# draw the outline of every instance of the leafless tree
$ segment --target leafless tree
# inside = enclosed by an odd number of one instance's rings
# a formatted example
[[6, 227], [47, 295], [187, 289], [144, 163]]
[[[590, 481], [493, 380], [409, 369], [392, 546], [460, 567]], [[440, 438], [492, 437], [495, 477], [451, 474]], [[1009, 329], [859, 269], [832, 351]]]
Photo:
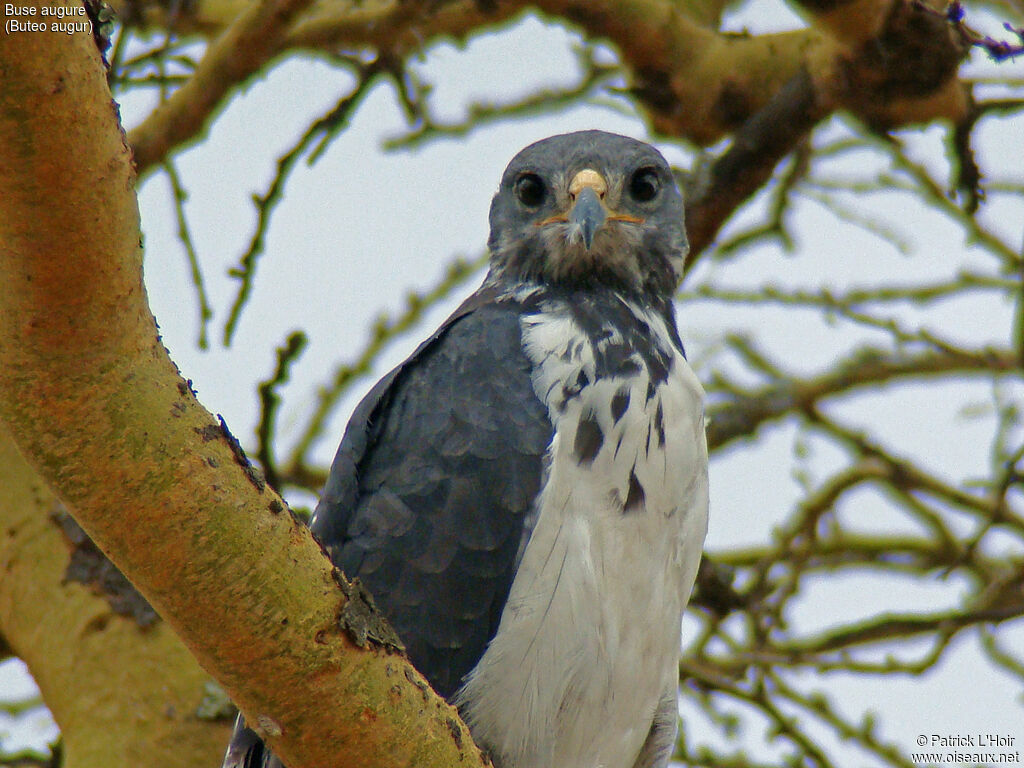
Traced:
[[[230, 343], [249, 302], [275, 209], [297, 164], [328, 152], [376, 85], [387, 83], [407, 117], [408, 131], [385, 147], [455, 140], [489, 125], [579, 104], [611, 101], [641, 112], [655, 137], [679, 144], [695, 160], [678, 174], [686, 190], [691, 253], [679, 300], [732, 311], [753, 308], [777, 318], [802, 313], [867, 333], [856, 344], [838, 344], [821, 370], [800, 370], [757, 335], [731, 334], [705, 341], [694, 360], [707, 390], [712, 461], [757, 449], [785, 426], [795, 434], [792, 465], [800, 496], [759, 544], [716, 547], [702, 565], [680, 666], [681, 695], [727, 737], [747, 723], [760, 724], [781, 742], [784, 765], [842, 766], [833, 746], [843, 740], [878, 765], [911, 767], [910, 745], [891, 742], [871, 716], [851, 716], [801, 676], [915, 677], [939, 665], [961, 638], [1018, 685], [1024, 681], [1024, 655], [1004, 641], [1007, 625], [1024, 615], [1024, 529], [1020, 376], [1024, 340], [1021, 223], [999, 219], [1000, 205], [1024, 196], [1022, 154], [978, 160], [979, 129], [1020, 121], [1024, 83], [994, 66], [984, 78], [964, 74], [967, 57], [1007, 60], [1023, 52], [1021, 1], [943, 5], [922, 0], [794, 1], [809, 23], [803, 30], [773, 34], [721, 32], [728, 4], [717, 0], [580, 0], [522, 3], [511, 0], [264, 0], [260, 2], [120, 0], [109, 6], [85, 0], [92, 33], [7, 32], [0, 45], [0, 653], [25, 660], [63, 734], [53, 755], [6, 755], [2, 765], [215, 765], [227, 739], [231, 695], [291, 766], [481, 764], [465, 726], [392, 646], [363, 596], [343, 579], [278, 494], [318, 490], [326, 470], [312, 455], [340, 401], [391, 340], [417, 326], [426, 310], [466, 284], [481, 262], [454, 258], [442, 280], [377, 322], [358, 358], [340, 361], [286, 452], [277, 437], [281, 390], [306, 342], [299, 332], [280, 345], [277, 369], [259, 390], [262, 412], [251, 466], [229, 429], [204, 409], [164, 351], [143, 289], [136, 182], [163, 173], [174, 189], [180, 237], [190, 262], [201, 344]], [[276, 177], [254, 200], [258, 221], [235, 271], [238, 293], [217, 329], [184, 208], [175, 155], [216, 128], [216, 116], [238, 91], [288, 58], [312, 56], [352, 74], [354, 85], [279, 158]], [[898, 250], [914, 252], [914, 234], [869, 205], [884, 196], [912, 202], [963, 235], [963, 261], [905, 283], [871, 274], [843, 289], [783, 279], [741, 288], [718, 279], [713, 266], [758, 258], [770, 245], [799, 250], [793, 235], [810, 202]], [[464, 122], [442, 120], [410, 62], [442, 40], [504, 35], [527, 9], [578, 34], [578, 81], [507, 103], [468, 104]], [[869, 424], [850, 424], [835, 406], [938, 382], [987, 386], [985, 476], [952, 480]], [[845, 616], [825, 630], [805, 630], [790, 619], [820, 578], [867, 571], [900, 584], [944, 578], [961, 584], [960, 599], [939, 610]], [[688, 766], [761, 768], [768, 759], [683, 728], [677, 758]], [[985, 345], [960, 342], [954, 313], [934, 310], [979, 300], [1005, 303], [1005, 322]], [[126, 136], [110, 100], [134, 89], [158, 89], [160, 105]], [[873, 489], [898, 532], [866, 530], [842, 510], [864, 488]], [[907, 150], [936, 126], [948, 160]], [[995, 13], [1009, 24], [998, 39], [973, 30], [973, 18]], [[806, 456], [826, 446], [838, 457], [825, 477], [809, 470]]]

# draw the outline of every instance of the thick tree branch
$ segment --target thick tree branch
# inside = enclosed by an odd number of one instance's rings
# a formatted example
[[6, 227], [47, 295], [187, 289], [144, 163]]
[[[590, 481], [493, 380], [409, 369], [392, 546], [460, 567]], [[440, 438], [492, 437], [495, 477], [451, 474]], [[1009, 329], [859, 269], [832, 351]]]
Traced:
[[116, 119], [99, 56], [90, 35], [39, 34], [0, 47], [0, 70], [6, 75], [0, 95], [0, 145], [6, 148], [0, 181], [0, 413], [26, 459], [57, 492], [91, 537], [152, 603], [206, 669], [217, 678], [291, 768], [362, 765], [371, 753], [378, 765], [476, 765], [480, 757], [454, 710], [433, 694], [405, 659], [382, 646], [360, 650], [338, 619], [346, 615], [348, 589], [312, 537], [254, 472], [226, 433], [199, 404], [160, 344], [141, 280], [138, 216], [129, 154]]
[[61, 727], [64, 750], [63, 768], [82, 766], [151, 764], [158, 755], [160, 765], [175, 768], [211, 765], [223, 751], [231, 723], [202, 720], [194, 716], [208, 677], [171, 629], [163, 622], [143, 629], [130, 617], [116, 614], [105, 595], [75, 579], [70, 569], [71, 548], [51, 515], [59, 505], [50, 489], [23, 459], [6, 429], [0, 424], [0, 570], [4, 575], [0, 598], [0, 631], [32, 672], [48, 707]]
[[[271, 58], [287, 50], [368, 50], [398, 61], [441, 37], [463, 38], [531, 8], [577, 24], [587, 36], [613, 41], [632, 75], [631, 90], [647, 109], [655, 130], [705, 145], [739, 129], [769, 106], [786, 84], [807, 76], [810, 94], [801, 92], [791, 111], [813, 102], [824, 116], [838, 108], [849, 108], [869, 124], [887, 126], [940, 118], [961, 119], [968, 103], [954, 73], [965, 50], [951, 27], [911, 1], [860, 0], [855, 3], [806, 3], [817, 25], [807, 30], [758, 36], [718, 34], [708, 23], [717, 21], [718, 5], [692, 7], [665, 0], [505, 0], [484, 11], [473, 1], [417, 3], [401, 0], [355, 3], [322, 1], [299, 13], [310, 0], [269, 0], [244, 12], [242, 4], [211, 0], [177, 8], [172, 20], [163, 5], [149, 0], [123, 0], [115, 5], [133, 23], [173, 25], [176, 30], [211, 35], [226, 30], [208, 51], [195, 76], [131, 136], [141, 174], [175, 146], [197, 135], [226, 94], [252, 76]], [[790, 129], [797, 139], [806, 131], [801, 121]], [[771, 112], [786, 111], [776, 103]]]
[[803, 69], [794, 75], [770, 101], [738, 130], [728, 151], [711, 165], [705, 177], [698, 177], [698, 182], [688, 190], [686, 212], [687, 232], [691, 248], [685, 264], [685, 271], [692, 269], [698, 257], [712, 242], [719, 229], [733, 212], [767, 182], [779, 161], [791, 151], [829, 111], [829, 106], [818, 97], [810, 73]]

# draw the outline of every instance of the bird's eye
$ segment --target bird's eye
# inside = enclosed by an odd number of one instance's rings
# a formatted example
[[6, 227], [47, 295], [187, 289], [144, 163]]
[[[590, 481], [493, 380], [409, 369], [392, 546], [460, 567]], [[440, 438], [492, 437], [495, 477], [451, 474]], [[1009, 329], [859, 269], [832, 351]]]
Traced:
[[522, 204], [530, 208], [535, 208], [541, 205], [545, 199], [546, 193], [545, 187], [542, 180], [538, 175], [531, 173], [525, 173], [516, 180], [514, 188], [516, 196]]
[[632, 198], [638, 202], [648, 202], [654, 199], [660, 191], [661, 183], [656, 169], [652, 167], [644, 167], [639, 169], [635, 172], [630, 180], [629, 187], [629, 191]]

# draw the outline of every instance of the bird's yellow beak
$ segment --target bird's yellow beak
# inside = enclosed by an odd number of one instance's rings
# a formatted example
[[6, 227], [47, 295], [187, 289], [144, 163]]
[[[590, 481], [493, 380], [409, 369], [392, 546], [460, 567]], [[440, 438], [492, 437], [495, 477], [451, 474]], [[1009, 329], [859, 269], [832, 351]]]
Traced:
[[539, 227], [555, 223], [568, 223], [567, 239], [571, 243], [582, 241], [588, 251], [591, 247], [596, 233], [609, 221], [618, 221], [633, 224], [644, 224], [643, 218], [632, 215], [610, 211], [605, 202], [605, 197], [608, 187], [607, 181], [597, 170], [585, 169], [578, 172], [571, 181], [568, 190], [571, 201], [570, 210], [566, 213], [553, 215], [535, 224]]
[[568, 239], [571, 243], [581, 239], [589, 251], [595, 235], [607, 219], [608, 213], [603, 201], [607, 188], [607, 183], [601, 174], [591, 169], [584, 169], [577, 173], [570, 183], [568, 191], [573, 202], [567, 218], [569, 225]]

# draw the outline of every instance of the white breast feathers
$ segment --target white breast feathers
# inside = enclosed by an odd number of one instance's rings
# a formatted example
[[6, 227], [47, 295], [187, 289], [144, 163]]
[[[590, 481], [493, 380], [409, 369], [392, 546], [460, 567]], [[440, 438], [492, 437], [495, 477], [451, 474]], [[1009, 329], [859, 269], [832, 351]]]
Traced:
[[[509, 768], [632, 768], [649, 734], [660, 701], [676, 693], [681, 617], [695, 577], [707, 525], [708, 488], [702, 388], [680, 351], [673, 345], [663, 317], [621, 300], [630, 329], [613, 324], [585, 330], [574, 318], [570, 307], [552, 302], [522, 320], [523, 346], [534, 365], [534, 390], [547, 407], [554, 429], [546, 478], [536, 503], [536, 521], [519, 565], [496, 635], [455, 699], [477, 739], [490, 750], [498, 765]], [[642, 328], [651, 347], [640, 350], [635, 329]]]

